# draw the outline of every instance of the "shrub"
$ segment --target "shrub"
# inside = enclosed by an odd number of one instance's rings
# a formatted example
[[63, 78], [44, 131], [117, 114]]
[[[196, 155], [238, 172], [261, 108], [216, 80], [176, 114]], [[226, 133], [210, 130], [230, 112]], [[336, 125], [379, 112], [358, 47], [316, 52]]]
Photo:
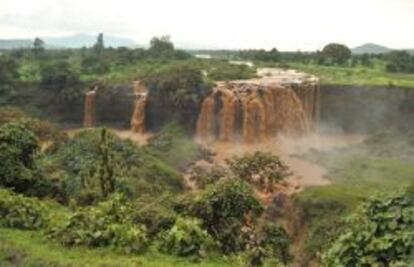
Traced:
[[291, 256], [289, 252], [290, 241], [289, 237], [284, 229], [278, 225], [273, 223], [266, 223], [261, 229], [259, 235], [262, 242], [264, 246], [271, 256], [278, 258], [282, 263], [287, 264], [291, 260]]
[[51, 92], [57, 96], [58, 100], [69, 103], [79, 99], [82, 95], [82, 86], [79, 75], [78, 73], [71, 69], [70, 65], [64, 61], [60, 61], [56, 62], [53, 62], [42, 67], [41, 72], [41, 82], [43, 87]]
[[51, 236], [55, 238], [61, 243], [66, 246], [83, 245], [94, 247], [111, 246], [123, 249], [126, 253], [133, 253], [142, 251], [148, 243], [145, 226], [133, 224], [131, 219], [132, 207], [125, 203], [121, 195], [115, 194], [108, 200], [92, 207], [82, 208], [75, 212], [64, 224], [52, 229]]
[[261, 205], [253, 195], [250, 188], [245, 182], [235, 178], [223, 178], [215, 184], [210, 186], [199, 194], [194, 197], [185, 199], [176, 206], [177, 210], [190, 215], [201, 219], [203, 223], [203, 227], [218, 241], [223, 252], [228, 253], [243, 250], [246, 242], [242, 235], [242, 228], [245, 224], [248, 218], [252, 218], [256, 217], [262, 213], [263, 209]]
[[36, 177], [34, 159], [35, 153], [38, 148], [38, 142], [34, 134], [21, 124], [19, 123], [8, 123], [0, 126], [0, 185], [12, 188], [16, 191], [20, 192], [24, 192], [30, 189], [36, 182]]
[[261, 190], [272, 191], [275, 184], [280, 182], [289, 175], [288, 168], [278, 157], [270, 153], [260, 152], [258, 151], [253, 154], [240, 157], [237, 156], [230, 160], [227, 160], [227, 163], [234, 174], [244, 180], [259, 187]]
[[16, 122], [20, 123], [33, 132], [36, 136], [41, 142], [51, 142], [55, 145], [59, 144], [67, 140], [67, 135], [63, 132], [62, 132], [54, 125], [52, 123], [34, 118], [32, 118], [20, 109], [15, 107], [7, 106], [0, 108], [0, 125], [12, 122]]
[[199, 220], [191, 218], [183, 218], [179, 217], [175, 222], [174, 226], [169, 230], [161, 234], [160, 239], [160, 250], [166, 253], [172, 254], [180, 256], [194, 256], [201, 257], [206, 255], [208, 247], [212, 245], [212, 240], [208, 233], [201, 228], [201, 223]]
[[325, 266], [405, 266], [404, 263], [412, 253], [414, 249], [414, 199], [408, 190], [407, 194], [400, 194], [389, 197], [373, 198], [362, 205], [358, 211], [346, 220], [346, 226], [338, 238], [334, 241], [329, 249], [324, 253], [322, 258]]
[[132, 216], [133, 222], [137, 224], [141, 224], [145, 225], [148, 230], [148, 236], [154, 236], [163, 231], [169, 230], [174, 224], [176, 219], [176, 214], [168, 207], [162, 203], [158, 203], [153, 196], [151, 198], [147, 198], [142, 200], [142, 202], [138, 202], [135, 204], [141, 208], [135, 210]]
[[0, 226], [7, 227], [23, 229], [39, 229], [45, 225], [45, 208], [43, 204], [39, 201], [33, 198], [24, 197], [24, 196], [16, 194], [4, 189], [0, 189]]
[[205, 168], [201, 166], [193, 166], [190, 170], [189, 175], [190, 175], [189, 179], [195, 183], [198, 189], [204, 189], [209, 185], [216, 183], [218, 181], [222, 178], [226, 176], [226, 171], [223, 167], [219, 166], [214, 166]]

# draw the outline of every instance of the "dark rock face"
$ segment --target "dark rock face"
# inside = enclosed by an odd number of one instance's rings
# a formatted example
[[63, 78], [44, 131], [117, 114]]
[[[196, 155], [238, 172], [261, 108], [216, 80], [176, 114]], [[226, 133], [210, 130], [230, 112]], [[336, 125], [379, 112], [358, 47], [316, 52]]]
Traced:
[[387, 129], [414, 130], [414, 89], [408, 88], [365, 87], [349, 86], [341, 86], [323, 85], [321, 88], [321, 124], [329, 127], [338, 128], [346, 132], [351, 132], [370, 133]]
[[127, 86], [123, 85], [117, 86], [112, 86], [101, 89], [101, 87], [98, 91], [96, 99], [96, 111], [97, 123], [100, 124], [104, 123], [117, 125], [121, 127], [129, 127], [131, 118], [133, 112], [134, 104], [135, 97], [131, 85]]

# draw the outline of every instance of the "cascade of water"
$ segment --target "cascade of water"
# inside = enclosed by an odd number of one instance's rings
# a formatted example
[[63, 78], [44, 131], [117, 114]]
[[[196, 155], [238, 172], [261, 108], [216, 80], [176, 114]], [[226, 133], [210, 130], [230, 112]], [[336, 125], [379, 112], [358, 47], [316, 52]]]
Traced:
[[143, 133], [145, 130], [145, 109], [147, 101], [146, 93], [136, 93], [135, 96], [136, 98], [134, 103], [134, 107], [133, 114], [131, 120], [131, 131], [137, 133]]
[[237, 82], [233, 83], [221, 83], [213, 90], [212, 94], [206, 97], [202, 104], [197, 123], [196, 134], [200, 139], [212, 138], [224, 141], [235, 141], [241, 138], [244, 143], [259, 142], [280, 133], [291, 135], [300, 135], [309, 131], [311, 123], [319, 116], [319, 88], [314, 85], [301, 88], [294, 90], [291, 88], [274, 85], [261, 85], [253, 83], [246, 83]]
[[96, 99], [97, 87], [94, 87], [94, 89], [89, 91], [85, 94], [84, 109], [84, 127], [91, 127], [95, 126], [96, 122], [96, 117], [95, 113], [96, 107]]

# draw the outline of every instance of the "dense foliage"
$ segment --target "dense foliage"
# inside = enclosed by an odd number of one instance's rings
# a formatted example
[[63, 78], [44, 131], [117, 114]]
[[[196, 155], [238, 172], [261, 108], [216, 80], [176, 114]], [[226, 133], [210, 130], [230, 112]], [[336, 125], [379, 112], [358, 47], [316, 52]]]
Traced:
[[183, 209], [183, 212], [201, 219], [204, 226], [208, 231], [219, 243], [221, 250], [226, 253], [244, 250], [247, 241], [242, 235], [242, 229], [247, 221], [261, 214], [263, 209], [258, 200], [254, 197], [248, 184], [236, 178], [220, 179], [216, 184], [210, 186], [201, 193], [193, 198], [187, 199], [178, 206], [178, 210]]
[[17, 228], [22, 229], [29, 229], [31, 230], [40, 228], [46, 225], [46, 208], [41, 201], [37, 200], [37, 199], [25, 197], [23, 196], [4, 189], [0, 189], [0, 226], [5, 227]]
[[166, 123], [173, 121], [177, 121], [188, 130], [194, 129], [201, 102], [210, 89], [205, 83], [200, 69], [190, 67], [182, 64], [162, 69], [145, 78], [143, 82], [147, 87], [149, 91], [148, 99], [149, 103], [146, 123], [150, 129], [158, 129]]
[[55, 238], [62, 244], [67, 246], [84, 245], [94, 247], [111, 246], [119, 248], [128, 253], [134, 253], [142, 251], [147, 245], [148, 241], [145, 226], [133, 224], [131, 217], [132, 207], [126, 203], [122, 196], [117, 194], [112, 196], [109, 200], [99, 203], [98, 205], [80, 209], [72, 214], [65, 223], [52, 229], [51, 236]]
[[36, 118], [31, 117], [20, 109], [12, 106], [5, 106], [0, 108], [0, 125], [11, 122], [18, 122], [23, 125], [28, 129], [32, 131], [41, 142], [49, 143], [52, 145], [57, 145], [67, 140], [67, 135], [63, 132], [59, 130], [57, 126], [47, 121]]
[[180, 256], [190, 256], [201, 257], [206, 255], [208, 247], [212, 245], [213, 241], [207, 232], [201, 228], [201, 223], [199, 220], [191, 218], [184, 218], [178, 217], [173, 227], [167, 231], [161, 234], [160, 239], [160, 250], [164, 252], [174, 254]]
[[388, 63], [386, 66], [387, 71], [391, 72], [410, 73], [414, 73], [414, 56], [405, 51], [394, 51], [392, 52], [391, 52], [387, 55]]
[[50, 93], [55, 95], [57, 100], [61, 102], [72, 102], [79, 99], [83, 94], [83, 90], [81, 81], [78, 73], [76, 73], [66, 61], [56, 61], [48, 64], [42, 67], [41, 72], [41, 83], [42, 87], [50, 92]]
[[17, 123], [6, 123], [0, 127], [0, 185], [7, 187], [12, 188], [18, 192], [28, 192], [37, 182], [38, 177], [34, 160], [35, 154], [38, 149], [38, 141], [35, 135], [21, 124]]
[[321, 63], [329, 65], [333, 64], [342, 65], [346, 63], [351, 57], [351, 50], [347, 47], [344, 45], [335, 43], [331, 43], [331, 44], [326, 45], [321, 52], [321, 59], [322, 59]]
[[253, 154], [240, 157], [237, 156], [230, 160], [227, 160], [230, 170], [237, 176], [249, 183], [253, 184], [262, 190], [269, 191], [273, 191], [275, 183], [280, 183], [283, 179], [289, 175], [288, 167], [275, 155], [258, 151]]
[[409, 190], [406, 194], [402, 194], [389, 197], [374, 198], [365, 203], [358, 211], [347, 220], [345, 229], [342, 233], [334, 242], [324, 255], [323, 259], [327, 266], [402, 266], [412, 254], [414, 249], [414, 197]]

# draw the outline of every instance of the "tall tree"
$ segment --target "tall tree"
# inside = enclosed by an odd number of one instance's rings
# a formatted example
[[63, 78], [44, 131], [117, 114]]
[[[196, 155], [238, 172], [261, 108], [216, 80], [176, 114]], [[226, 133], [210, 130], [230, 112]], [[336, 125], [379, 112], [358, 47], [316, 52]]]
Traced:
[[156, 37], [152, 38], [150, 42], [150, 51], [152, 51], [156, 53], [162, 53], [166, 51], [170, 51], [174, 50], [174, 46], [170, 39], [170, 36], [166, 35], [167, 36]]
[[94, 46], [94, 49], [99, 60], [100, 59], [101, 59], [103, 52], [104, 48], [104, 44], [103, 33], [100, 33], [97, 38], [97, 40]]
[[342, 65], [346, 63], [351, 56], [351, 50], [346, 46], [342, 44], [332, 43], [330, 43], [324, 47], [321, 54], [322, 54], [323, 60], [325, 64], [335, 64]]
[[33, 50], [34, 54], [38, 55], [42, 53], [45, 49], [44, 47], [45, 43], [43, 40], [37, 37], [36, 37], [33, 43]]

